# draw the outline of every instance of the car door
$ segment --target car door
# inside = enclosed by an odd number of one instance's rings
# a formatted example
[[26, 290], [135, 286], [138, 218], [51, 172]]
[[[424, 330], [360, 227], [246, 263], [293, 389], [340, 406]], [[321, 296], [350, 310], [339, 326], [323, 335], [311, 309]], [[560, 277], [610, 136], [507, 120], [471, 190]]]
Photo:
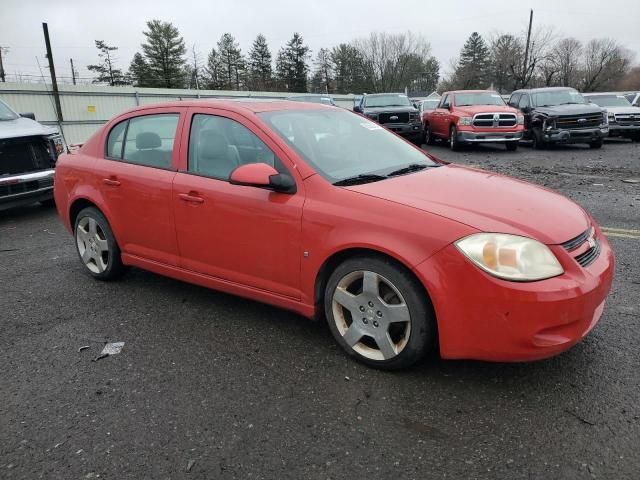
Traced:
[[529, 131], [531, 122], [531, 108], [530, 95], [527, 93], [523, 93], [519, 100], [517, 108], [523, 113], [524, 117], [524, 122], [525, 130]]
[[448, 119], [450, 112], [449, 113], [450, 98], [450, 94], [445, 94], [442, 99], [440, 103], [434, 112], [433, 118], [435, 119], [435, 125], [432, 126], [432, 130], [440, 137], [448, 137], [448, 128], [444, 126], [448, 124]]
[[[209, 109], [189, 109], [182, 144], [181, 170], [175, 177], [173, 187], [173, 202], [176, 221], [176, 230], [182, 267], [203, 274], [297, 299], [300, 299], [301, 221], [304, 196], [302, 182], [289, 160], [275, 142], [254, 124], [242, 116], [225, 110]], [[296, 194], [279, 193], [261, 188], [229, 184], [229, 176], [237, 166], [252, 162], [268, 163], [280, 171], [291, 174], [298, 184]]]
[[172, 188], [178, 157], [176, 135], [186, 110], [179, 108], [156, 108], [137, 112], [115, 124], [105, 136], [104, 156], [95, 163], [96, 182], [106, 205], [106, 209], [121, 250], [125, 253], [172, 265], [178, 265], [178, 252], [172, 208]]

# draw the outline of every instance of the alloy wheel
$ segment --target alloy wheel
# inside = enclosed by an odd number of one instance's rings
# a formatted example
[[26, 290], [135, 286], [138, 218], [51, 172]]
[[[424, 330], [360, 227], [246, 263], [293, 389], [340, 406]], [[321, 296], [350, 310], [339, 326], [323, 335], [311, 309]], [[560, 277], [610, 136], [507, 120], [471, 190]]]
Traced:
[[109, 260], [109, 248], [107, 238], [104, 232], [98, 223], [94, 218], [86, 216], [79, 220], [76, 230], [76, 240], [78, 251], [83, 262], [90, 271], [97, 274], [103, 273], [107, 268]]
[[371, 360], [389, 360], [400, 354], [407, 344], [411, 331], [411, 319], [409, 309], [401, 293], [388, 279], [372, 271], [359, 270], [349, 273], [338, 282], [332, 297], [332, 305], [333, 317], [338, 331], [348, 346], [364, 357]]

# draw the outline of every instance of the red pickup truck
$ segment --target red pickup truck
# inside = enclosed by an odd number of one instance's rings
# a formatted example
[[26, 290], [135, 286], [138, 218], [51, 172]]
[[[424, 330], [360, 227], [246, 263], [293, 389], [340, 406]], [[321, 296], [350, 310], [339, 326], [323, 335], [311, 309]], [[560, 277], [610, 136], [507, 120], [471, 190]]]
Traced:
[[520, 111], [507, 105], [499, 94], [493, 91], [469, 90], [444, 92], [436, 109], [424, 113], [422, 118], [424, 127], [425, 143], [432, 146], [437, 138], [448, 140], [452, 150], [457, 150], [462, 144], [483, 143], [504, 143], [507, 150], [513, 151], [517, 149], [518, 142], [522, 137], [524, 126], [524, 117]]

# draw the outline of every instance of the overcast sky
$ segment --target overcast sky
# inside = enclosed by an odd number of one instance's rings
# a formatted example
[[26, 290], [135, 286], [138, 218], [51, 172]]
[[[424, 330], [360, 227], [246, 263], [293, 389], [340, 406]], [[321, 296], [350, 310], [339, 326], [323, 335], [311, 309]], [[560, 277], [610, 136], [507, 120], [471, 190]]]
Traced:
[[39, 75], [35, 56], [39, 58], [44, 71], [44, 44], [41, 22], [48, 22], [58, 76], [70, 76], [69, 58], [73, 58], [81, 76], [87, 76], [86, 65], [97, 61], [97, 53], [93, 41], [98, 38], [120, 48], [116, 54], [118, 66], [126, 70], [134, 53], [140, 49], [146, 20], [155, 18], [171, 22], [177, 26], [189, 48], [194, 44], [203, 61], [222, 33], [229, 32], [235, 36], [244, 52], [248, 51], [252, 41], [260, 31], [267, 37], [273, 56], [295, 31], [299, 31], [313, 51], [364, 36], [373, 30], [397, 33], [408, 30], [423, 34], [431, 44], [433, 53], [445, 68], [452, 56], [457, 56], [462, 45], [471, 32], [476, 31], [485, 36], [498, 32], [519, 32], [525, 30], [530, 7], [534, 9], [534, 26], [551, 25], [560, 33], [586, 41], [595, 37], [612, 37], [636, 53], [636, 64], [640, 59], [640, 0], [524, 0], [448, 0], [444, 1], [418, 0], [391, 1], [387, 0], [199, 0], [0, 0], [0, 46], [10, 48], [4, 62], [6, 72]]

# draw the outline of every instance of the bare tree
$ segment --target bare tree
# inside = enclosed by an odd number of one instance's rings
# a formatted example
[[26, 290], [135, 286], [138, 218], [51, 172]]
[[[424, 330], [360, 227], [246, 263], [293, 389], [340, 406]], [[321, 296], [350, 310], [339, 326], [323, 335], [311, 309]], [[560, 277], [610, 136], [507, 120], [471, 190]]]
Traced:
[[503, 93], [511, 92], [516, 87], [516, 80], [513, 72], [516, 65], [521, 62], [524, 52], [524, 46], [522, 39], [512, 34], [501, 34], [490, 39], [491, 65], [493, 85], [496, 90]]
[[553, 48], [551, 54], [558, 73], [558, 84], [562, 86], [576, 86], [579, 76], [581, 59], [583, 48], [580, 41], [572, 37], [568, 37], [560, 40]]
[[[543, 26], [532, 33], [527, 62], [524, 62], [521, 59], [510, 66], [509, 68], [514, 79], [514, 89], [524, 88], [530, 85], [543, 64], [548, 61], [551, 47], [556, 37], [556, 35], [552, 27]], [[524, 31], [521, 38], [526, 38]]]
[[584, 49], [584, 54], [582, 90], [587, 92], [602, 89], [615, 88], [620, 78], [624, 76], [630, 69], [633, 57], [632, 53], [620, 45], [613, 39], [606, 38], [604, 39], [594, 39], [588, 42]]
[[619, 87], [624, 90], [640, 90], [640, 66], [633, 68], [621, 79]]

